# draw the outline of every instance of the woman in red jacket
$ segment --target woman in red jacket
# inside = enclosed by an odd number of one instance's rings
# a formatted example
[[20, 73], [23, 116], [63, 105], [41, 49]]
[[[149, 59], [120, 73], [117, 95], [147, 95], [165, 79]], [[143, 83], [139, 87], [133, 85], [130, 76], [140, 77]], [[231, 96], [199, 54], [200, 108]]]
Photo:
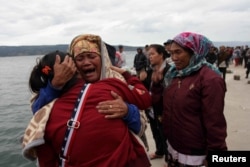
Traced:
[[[88, 167], [92, 166], [99, 167], [115, 167], [120, 166], [125, 167], [129, 166], [133, 167], [140, 166], [151, 166], [144, 147], [137, 137], [132, 134], [122, 119], [106, 119], [104, 115], [98, 112], [96, 107], [98, 103], [107, 100], [114, 100], [110, 92], [113, 91], [123, 98], [124, 101], [137, 105], [141, 109], [147, 109], [151, 104], [151, 98], [146, 89], [136, 77], [131, 77], [128, 72], [123, 71], [123, 76], [111, 69], [111, 65], [105, 45], [99, 36], [93, 35], [81, 35], [74, 38], [70, 46], [70, 52], [74, 59], [77, 69], [83, 80], [79, 79], [75, 85], [57, 99], [53, 101], [53, 105], [47, 121], [44, 138], [46, 142], [36, 148], [36, 153], [38, 158], [38, 162], [40, 167], [68, 166], [73, 167]], [[119, 108], [119, 106], [110, 105], [105, 106], [107, 110], [111, 110]], [[43, 108], [36, 113], [34, 117], [40, 113], [45, 109]]]
[[176, 36], [173, 40], [170, 51], [174, 65], [170, 67], [165, 76], [165, 87], [163, 98], [164, 109], [163, 112], [163, 128], [167, 139], [169, 156], [166, 158], [169, 167], [176, 166], [199, 166], [203, 165], [205, 159], [208, 151], [221, 150], [227, 150], [226, 139], [227, 134], [226, 129], [226, 122], [223, 111], [224, 111], [224, 101], [226, 89], [225, 83], [217, 69], [209, 63], [206, 62], [205, 57], [213, 43], [202, 35], [189, 32], [185, 32]]

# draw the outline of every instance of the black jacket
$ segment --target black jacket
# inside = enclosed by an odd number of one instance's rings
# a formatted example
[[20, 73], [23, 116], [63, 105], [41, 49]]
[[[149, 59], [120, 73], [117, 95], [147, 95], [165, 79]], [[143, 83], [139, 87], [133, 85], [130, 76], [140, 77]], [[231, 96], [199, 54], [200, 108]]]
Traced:
[[139, 71], [144, 68], [144, 70], [147, 66], [147, 58], [143, 53], [139, 53], [135, 55], [134, 62], [134, 66], [137, 72], [138, 71]]

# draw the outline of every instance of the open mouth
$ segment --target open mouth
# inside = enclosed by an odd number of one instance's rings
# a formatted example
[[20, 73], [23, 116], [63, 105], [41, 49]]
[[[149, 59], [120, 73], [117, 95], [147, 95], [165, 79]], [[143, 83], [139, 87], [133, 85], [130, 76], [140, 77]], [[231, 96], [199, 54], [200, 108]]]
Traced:
[[95, 72], [95, 68], [90, 69], [84, 70], [84, 74], [87, 76], [88, 76], [94, 73]]

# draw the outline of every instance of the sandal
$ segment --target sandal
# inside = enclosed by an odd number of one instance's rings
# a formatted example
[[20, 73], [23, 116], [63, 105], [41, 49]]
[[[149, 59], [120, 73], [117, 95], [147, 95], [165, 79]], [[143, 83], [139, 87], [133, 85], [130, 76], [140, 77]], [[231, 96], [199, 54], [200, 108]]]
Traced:
[[154, 153], [151, 153], [149, 156], [150, 160], [156, 159], [163, 158], [163, 155], [158, 155]]

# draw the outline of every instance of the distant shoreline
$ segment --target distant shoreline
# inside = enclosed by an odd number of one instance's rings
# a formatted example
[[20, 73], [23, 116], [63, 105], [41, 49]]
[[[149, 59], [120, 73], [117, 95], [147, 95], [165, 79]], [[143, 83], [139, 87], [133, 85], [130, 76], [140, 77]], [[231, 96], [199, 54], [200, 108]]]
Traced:
[[[0, 57], [18, 56], [22, 56], [43, 55], [53, 51], [58, 50], [66, 52], [68, 48], [68, 45], [64, 44], [60, 45], [43, 45], [25, 46], [0, 46]], [[134, 51], [139, 47], [143, 47], [141, 46], [125, 46], [124, 44], [124, 50], [127, 51]], [[112, 45], [116, 48], [119, 46], [117, 45]]]
[[[58, 50], [67, 52], [68, 46], [69, 45], [63, 44], [59, 44], [57, 45], [36, 45], [24, 46], [26, 45], [20, 46], [0, 46], [0, 57], [17, 56], [26, 56], [31, 55], [29, 56], [36, 55], [43, 55], [52, 51]], [[230, 42], [214, 42], [214, 44], [217, 48], [218, 47], [222, 45], [233, 47], [238, 46], [244, 46], [246, 45], [250, 46], [250, 41], [234, 41]], [[125, 51], [136, 51], [136, 48], [140, 47], [142, 48], [145, 46], [129, 46], [123, 45]], [[117, 50], [118, 45], [113, 45]]]

